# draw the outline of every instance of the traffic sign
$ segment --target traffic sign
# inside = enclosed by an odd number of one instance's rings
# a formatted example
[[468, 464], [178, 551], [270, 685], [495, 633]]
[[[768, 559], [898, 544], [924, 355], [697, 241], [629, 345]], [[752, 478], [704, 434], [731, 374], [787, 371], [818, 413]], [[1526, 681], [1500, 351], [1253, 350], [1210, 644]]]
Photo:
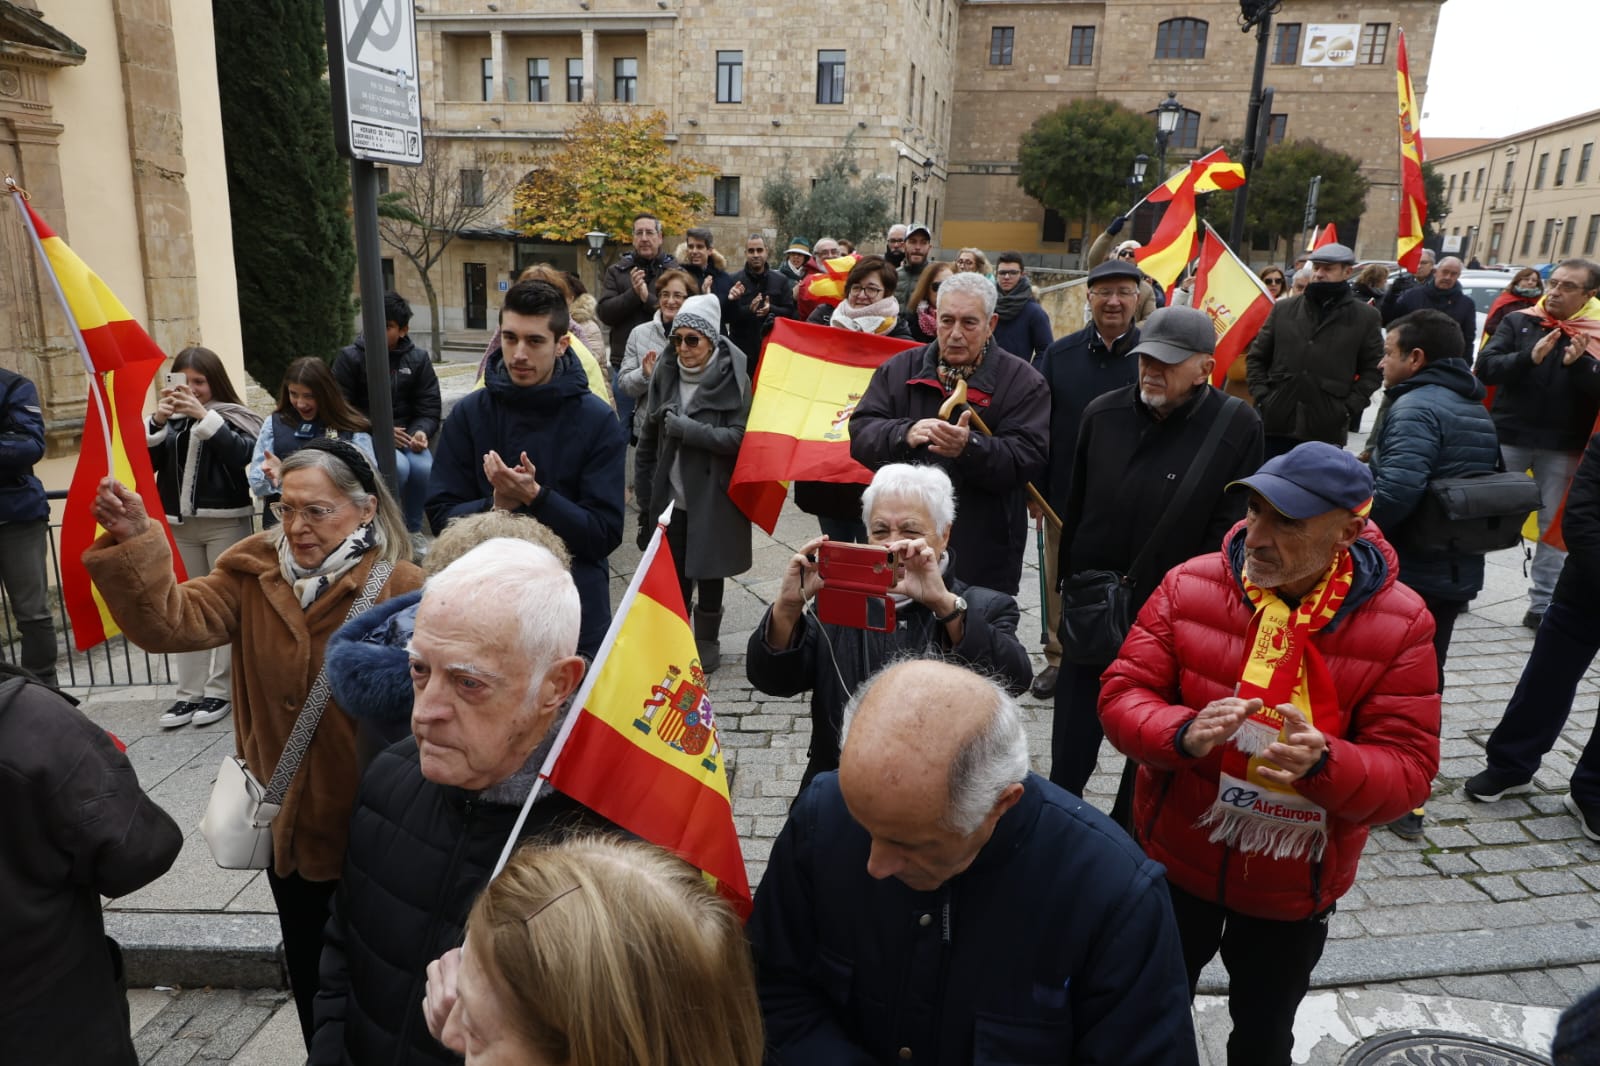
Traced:
[[422, 162], [422, 134], [414, 8], [411, 0], [324, 0], [335, 138], [341, 153], [356, 160], [416, 166]]

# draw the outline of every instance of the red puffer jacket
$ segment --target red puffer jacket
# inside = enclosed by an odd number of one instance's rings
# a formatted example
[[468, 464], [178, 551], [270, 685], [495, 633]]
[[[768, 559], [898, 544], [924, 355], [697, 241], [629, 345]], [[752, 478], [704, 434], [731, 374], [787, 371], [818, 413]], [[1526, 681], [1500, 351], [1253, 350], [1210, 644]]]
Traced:
[[1209, 842], [1209, 831], [1195, 826], [1217, 798], [1221, 748], [1196, 761], [1176, 748], [1177, 731], [1211, 701], [1234, 694], [1252, 612], [1239, 583], [1244, 538], [1242, 521], [1224, 539], [1222, 551], [1196, 558], [1171, 571], [1140, 612], [1118, 658], [1103, 675], [1100, 714], [1108, 740], [1140, 764], [1134, 799], [1135, 837], [1150, 857], [1166, 865], [1169, 881], [1189, 893], [1254, 917], [1297, 921], [1324, 910], [1351, 887], [1369, 825], [1389, 823], [1426, 799], [1439, 759], [1440, 706], [1431, 617], [1419, 596], [1396, 580], [1398, 557], [1372, 524], [1352, 546], [1357, 578], [1335, 621], [1311, 638], [1327, 662], [1342, 704], [1352, 710], [1344, 737], [1328, 737], [1328, 755], [1321, 768], [1296, 784], [1300, 792], [1329, 811], [1329, 835], [1322, 860], [1274, 859]]

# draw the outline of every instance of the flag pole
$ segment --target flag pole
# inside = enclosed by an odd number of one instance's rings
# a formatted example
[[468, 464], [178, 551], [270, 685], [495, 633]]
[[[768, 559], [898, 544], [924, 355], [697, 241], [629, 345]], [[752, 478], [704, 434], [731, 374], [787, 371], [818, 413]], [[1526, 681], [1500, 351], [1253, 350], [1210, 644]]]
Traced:
[[27, 194], [8, 174], [3, 180], [18, 207], [23, 223], [61, 305], [88, 375], [102, 429], [107, 459], [107, 471], [115, 471], [115, 460], [107, 401], [104, 390], [104, 383], [89, 356], [87, 346], [72, 310], [30, 217], [25, 202]]

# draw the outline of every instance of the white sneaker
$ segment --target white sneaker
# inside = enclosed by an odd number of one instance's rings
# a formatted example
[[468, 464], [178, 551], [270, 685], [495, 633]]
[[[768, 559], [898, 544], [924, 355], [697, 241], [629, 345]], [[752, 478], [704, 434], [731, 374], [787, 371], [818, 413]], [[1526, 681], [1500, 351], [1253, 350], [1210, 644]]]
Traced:
[[194, 705], [195, 709], [192, 718], [193, 725], [208, 725], [225, 717], [231, 712], [231, 703], [225, 699], [213, 697], [203, 699], [200, 703]]

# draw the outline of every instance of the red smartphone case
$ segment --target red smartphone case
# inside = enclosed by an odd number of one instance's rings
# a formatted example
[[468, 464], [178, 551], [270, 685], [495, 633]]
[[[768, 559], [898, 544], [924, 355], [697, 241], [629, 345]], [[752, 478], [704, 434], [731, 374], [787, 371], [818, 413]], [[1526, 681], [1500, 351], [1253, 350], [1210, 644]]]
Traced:
[[830, 542], [820, 545], [818, 552], [818, 572], [824, 583], [815, 599], [816, 616], [820, 621], [841, 626], [886, 632], [894, 630], [896, 622], [894, 603], [887, 594], [895, 579], [892, 557], [884, 548], [873, 546]]

